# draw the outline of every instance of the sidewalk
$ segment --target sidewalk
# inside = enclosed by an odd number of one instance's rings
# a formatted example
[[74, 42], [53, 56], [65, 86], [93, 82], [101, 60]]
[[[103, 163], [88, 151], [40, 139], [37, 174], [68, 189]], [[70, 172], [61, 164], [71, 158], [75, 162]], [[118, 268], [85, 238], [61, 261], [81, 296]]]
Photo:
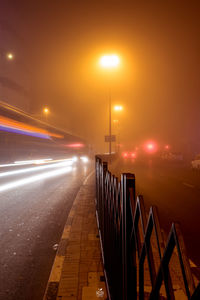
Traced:
[[96, 221], [95, 206], [95, 180], [94, 171], [86, 178], [77, 195], [67, 220], [54, 262], [45, 294], [43, 300], [84, 300], [107, 299], [107, 295], [105, 283], [98, 230]]

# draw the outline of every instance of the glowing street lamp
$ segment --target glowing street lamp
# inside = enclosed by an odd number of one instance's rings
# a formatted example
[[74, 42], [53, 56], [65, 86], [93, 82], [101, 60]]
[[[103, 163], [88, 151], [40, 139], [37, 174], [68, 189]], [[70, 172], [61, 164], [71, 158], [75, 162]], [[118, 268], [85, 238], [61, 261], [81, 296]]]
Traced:
[[[100, 64], [102, 68], [111, 69], [115, 68], [119, 65], [120, 61], [119, 57], [118, 56], [114, 54], [109, 54], [111, 55], [105, 55], [100, 58]], [[111, 97], [110, 88], [109, 91], [109, 150], [110, 160], [111, 158], [111, 147], [112, 143], [111, 138], [112, 138], [111, 118]]]
[[49, 110], [46, 106], [43, 110], [44, 114], [46, 114], [46, 116], [49, 112]]
[[46, 122], [47, 122], [47, 118], [49, 113], [49, 109], [46, 107], [43, 108], [43, 113], [45, 117]]
[[114, 105], [114, 110], [117, 111], [122, 111], [123, 109], [124, 108], [120, 105], [116, 105], [115, 107]]
[[11, 53], [7, 53], [6, 57], [7, 57], [8, 60], [13, 60], [14, 59], [14, 55]]
[[114, 54], [110, 55], [105, 55], [100, 58], [100, 63], [102, 67], [107, 68], [111, 68], [116, 67], [118, 66], [120, 61], [118, 56]]

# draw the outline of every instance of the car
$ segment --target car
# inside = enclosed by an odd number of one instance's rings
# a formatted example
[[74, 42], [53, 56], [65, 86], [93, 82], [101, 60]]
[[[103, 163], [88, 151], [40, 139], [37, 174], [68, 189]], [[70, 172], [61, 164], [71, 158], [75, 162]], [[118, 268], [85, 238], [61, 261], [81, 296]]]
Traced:
[[134, 152], [130, 152], [126, 151], [122, 153], [122, 157], [125, 159], [135, 159], [136, 157], [136, 153]]

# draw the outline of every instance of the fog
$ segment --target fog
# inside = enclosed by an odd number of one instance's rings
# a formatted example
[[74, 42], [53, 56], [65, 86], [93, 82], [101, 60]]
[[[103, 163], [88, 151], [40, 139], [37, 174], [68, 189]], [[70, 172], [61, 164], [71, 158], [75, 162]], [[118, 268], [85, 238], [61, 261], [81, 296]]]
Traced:
[[[199, 65], [200, 33], [199, 3], [171, 1], [173, 2], [154, 1], [134, 3], [127, 1], [4, 1], [0, 5], [0, 24], [18, 38], [16, 44], [12, 43], [11, 49], [15, 54], [15, 58], [19, 57], [28, 71], [28, 76], [30, 83], [30, 113], [37, 114], [45, 104], [50, 108], [49, 122], [68, 131], [86, 138], [92, 144], [97, 152], [108, 151], [108, 146], [104, 141], [104, 135], [108, 134], [109, 115], [108, 110], [109, 90], [111, 97], [112, 105], [119, 104], [123, 105], [123, 112], [112, 112], [112, 120], [119, 119], [118, 128], [113, 122], [112, 127], [113, 134], [117, 134], [122, 149], [134, 147], [143, 143], [147, 140], [154, 140], [161, 145], [170, 144], [175, 151], [197, 153], [200, 148], [199, 131], [200, 92], [199, 87], [200, 74]], [[120, 58], [120, 66], [112, 71], [104, 70], [99, 66], [99, 59], [103, 54], [116, 53]], [[21, 64], [19, 64], [15, 72], [15, 76], [20, 76]], [[1, 39], [1, 48], [4, 48], [5, 40]]]

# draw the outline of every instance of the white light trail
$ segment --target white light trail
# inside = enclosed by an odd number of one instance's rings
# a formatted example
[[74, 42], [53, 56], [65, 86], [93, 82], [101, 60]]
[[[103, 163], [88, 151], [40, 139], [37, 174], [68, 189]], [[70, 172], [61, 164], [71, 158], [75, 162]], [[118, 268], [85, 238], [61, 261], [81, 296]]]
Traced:
[[0, 168], [8, 167], [15, 166], [17, 165], [13, 163], [11, 164], [4, 164], [0, 165]]
[[41, 166], [37, 166], [30, 168], [23, 169], [11, 171], [3, 172], [5, 173], [0, 173], [0, 177], [4, 177], [16, 175], [28, 173], [33, 172], [41, 171], [47, 169], [61, 167], [70, 166], [75, 162], [71, 159], [68, 159], [58, 163], [52, 163], [47, 165]]
[[47, 159], [40, 159], [34, 160], [20, 161], [15, 161], [14, 164], [19, 165], [34, 164], [40, 164], [45, 163], [53, 160], [51, 159], [53, 158], [49, 158]]
[[33, 176], [26, 178], [18, 180], [4, 184], [0, 186], [0, 192], [2, 192], [15, 188], [39, 181], [42, 180], [47, 179], [61, 175], [66, 174], [72, 171], [72, 166], [67, 166], [64, 168], [60, 168], [60, 169], [48, 172], [47, 172]]
[[47, 163], [53, 161], [53, 159], [52, 158], [48, 158], [46, 159], [42, 159], [32, 160], [20, 161], [16, 161], [12, 163], [8, 164], [1, 164], [0, 166], [1, 168], [5, 167], [18, 166], [25, 165], [38, 164]]

